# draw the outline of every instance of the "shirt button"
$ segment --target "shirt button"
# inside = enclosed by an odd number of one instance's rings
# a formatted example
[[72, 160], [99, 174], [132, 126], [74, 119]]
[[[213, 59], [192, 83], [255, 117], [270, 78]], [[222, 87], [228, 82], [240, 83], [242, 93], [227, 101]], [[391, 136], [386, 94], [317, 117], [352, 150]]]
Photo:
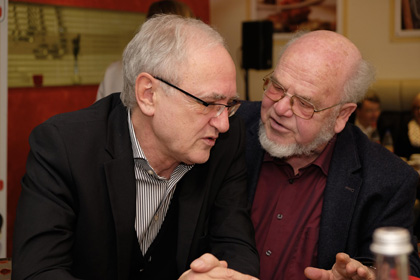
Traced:
[[294, 179], [290, 179], [288, 180], [290, 184], [293, 184], [294, 183]]
[[279, 220], [283, 219], [283, 215], [281, 214], [277, 214], [277, 219]]
[[273, 253], [269, 250], [267, 250], [266, 253], [267, 256], [269, 256]]
[[154, 220], [157, 221], [159, 217], [157, 214], [154, 216]]
[[153, 175], [153, 170], [149, 170], [147, 171], [149, 175]]

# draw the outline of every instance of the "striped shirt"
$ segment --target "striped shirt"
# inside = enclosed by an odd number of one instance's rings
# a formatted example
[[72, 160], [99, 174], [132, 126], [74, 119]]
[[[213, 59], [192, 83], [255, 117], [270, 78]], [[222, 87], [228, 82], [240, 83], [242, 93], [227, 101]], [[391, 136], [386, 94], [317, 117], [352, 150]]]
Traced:
[[178, 182], [188, 171], [192, 169], [193, 165], [179, 164], [174, 170], [169, 179], [158, 176], [149, 164], [142, 150], [136, 137], [131, 119], [131, 113], [128, 109], [128, 123], [134, 159], [134, 168], [136, 183], [136, 211], [135, 228], [141, 251], [145, 254], [157, 235], [162, 225]]

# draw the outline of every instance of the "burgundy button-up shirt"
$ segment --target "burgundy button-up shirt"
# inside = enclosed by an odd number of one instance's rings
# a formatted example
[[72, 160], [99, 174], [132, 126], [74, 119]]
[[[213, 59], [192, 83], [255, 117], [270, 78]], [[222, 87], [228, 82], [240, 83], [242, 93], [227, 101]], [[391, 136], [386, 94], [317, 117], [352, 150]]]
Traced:
[[256, 233], [257, 248], [259, 252], [261, 265], [260, 270], [260, 280], [292, 280], [307, 279], [304, 275], [304, 269], [309, 266], [316, 266], [318, 237], [323, 200], [323, 193], [326, 184], [329, 166], [335, 142], [335, 136], [314, 162], [300, 169], [296, 176], [292, 167], [283, 160], [271, 157], [268, 153], [265, 154], [253, 203], [251, 215]]

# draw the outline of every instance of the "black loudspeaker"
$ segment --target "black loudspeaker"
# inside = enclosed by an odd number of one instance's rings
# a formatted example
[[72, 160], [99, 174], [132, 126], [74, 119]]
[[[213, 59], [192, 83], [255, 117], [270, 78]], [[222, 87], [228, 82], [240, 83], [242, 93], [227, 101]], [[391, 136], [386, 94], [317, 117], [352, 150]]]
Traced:
[[273, 22], [266, 20], [262, 21], [255, 21], [243, 22], [242, 29], [242, 69], [268, 69], [272, 68], [273, 28]]

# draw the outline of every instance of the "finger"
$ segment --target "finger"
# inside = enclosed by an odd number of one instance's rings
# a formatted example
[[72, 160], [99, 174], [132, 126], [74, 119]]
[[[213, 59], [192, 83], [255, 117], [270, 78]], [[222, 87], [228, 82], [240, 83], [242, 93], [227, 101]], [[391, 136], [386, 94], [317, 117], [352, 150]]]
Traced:
[[227, 262], [223, 260], [218, 262], [221, 264], [219, 265], [225, 268], [229, 267], [228, 266]]
[[183, 273], [179, 279], [180, 280], [184, 280], [195, 279], [195, 280], [202, 279], [212, 280], [211, 279], [217, 280], [215, 279], [222, 280], [224, 279], [229, 280], [258, 280], [258, 279], [252, 276], [243, 274], [228, 268], [222, 267], [216, 267], [206, 272], [198, 272], [191, 270], [189, 270]]
[[305, 277], [312, 280], [329, 280], [330, 278], [331, 273], [330, 272], [325, 270], [312, 267], [306, 267], [304, 271]]
[[[358, 280], [358, 272], [359, 268], [361, 268], [364, 266], [360, 263], [350, 259], [351, 261], [347, 263], [345, 271], [346, 271], [346, 273], [345, 275], [349, 277], [353, 277], [355, 279], [353, 280]], [[361, 271], [360, 271], [360, 272], [364, 273]]]
[[348, 255], [348, 262], [346, 267], [347, 275], [348, 277], [352, 277], [353, 280], [358, 280], [375, 279], [375, 271], [372, 270], [367, 267], [360, 262], [356, 260], [351, 258]]
[[[214, 256], [208, 253], [206, 253], [197, 259], [193, 261], [190, 265], [190, 267], [193, 271], [198, 272], [206, 272], [216, 267], [221, 266], [223, 267], [225, 265], [221, 262]], [[227, 263], [226, 266], [225, 267], [227, 267]]]
[[357, 268], [357, 276], [358, 276], [356, 280], [360, 279], [363, 280], [373, 280], [377, 277], [375, 277], [375, 272], [374, 270], [367, 267], [363, 265]]
[[362, 267], [364, 267], [361, 263], [351, 258], [348, 254], [342, 253], [338, 253], [336, 256], [336, 262], [332, 270], [334, 276], [336, 277], [351, 278], [354, 280], [359, 280], [358, 269]]
[[369, 268], [358, 261], [349, 257], [348, 258], [349, 263], [348, 261], [346, 268], [346, 274], [345, 276], [354, 280], [366, 280], [375, 279], [375, 271]]
[[345, 267], [346, 265], [352, 261], [350, 260], [352, 260], [348, 254], [344, 253], [338, 253], [336, 256], [336, 263], [340, 265], [340, 267], [346, 268]]
[[215, 267], [205, 275], [209, 277], [209, 279], [221, 279], [240, 280], [258, 280], [258, 279], [252, 276], [243, 274], [232, 269], [223, 267]]

